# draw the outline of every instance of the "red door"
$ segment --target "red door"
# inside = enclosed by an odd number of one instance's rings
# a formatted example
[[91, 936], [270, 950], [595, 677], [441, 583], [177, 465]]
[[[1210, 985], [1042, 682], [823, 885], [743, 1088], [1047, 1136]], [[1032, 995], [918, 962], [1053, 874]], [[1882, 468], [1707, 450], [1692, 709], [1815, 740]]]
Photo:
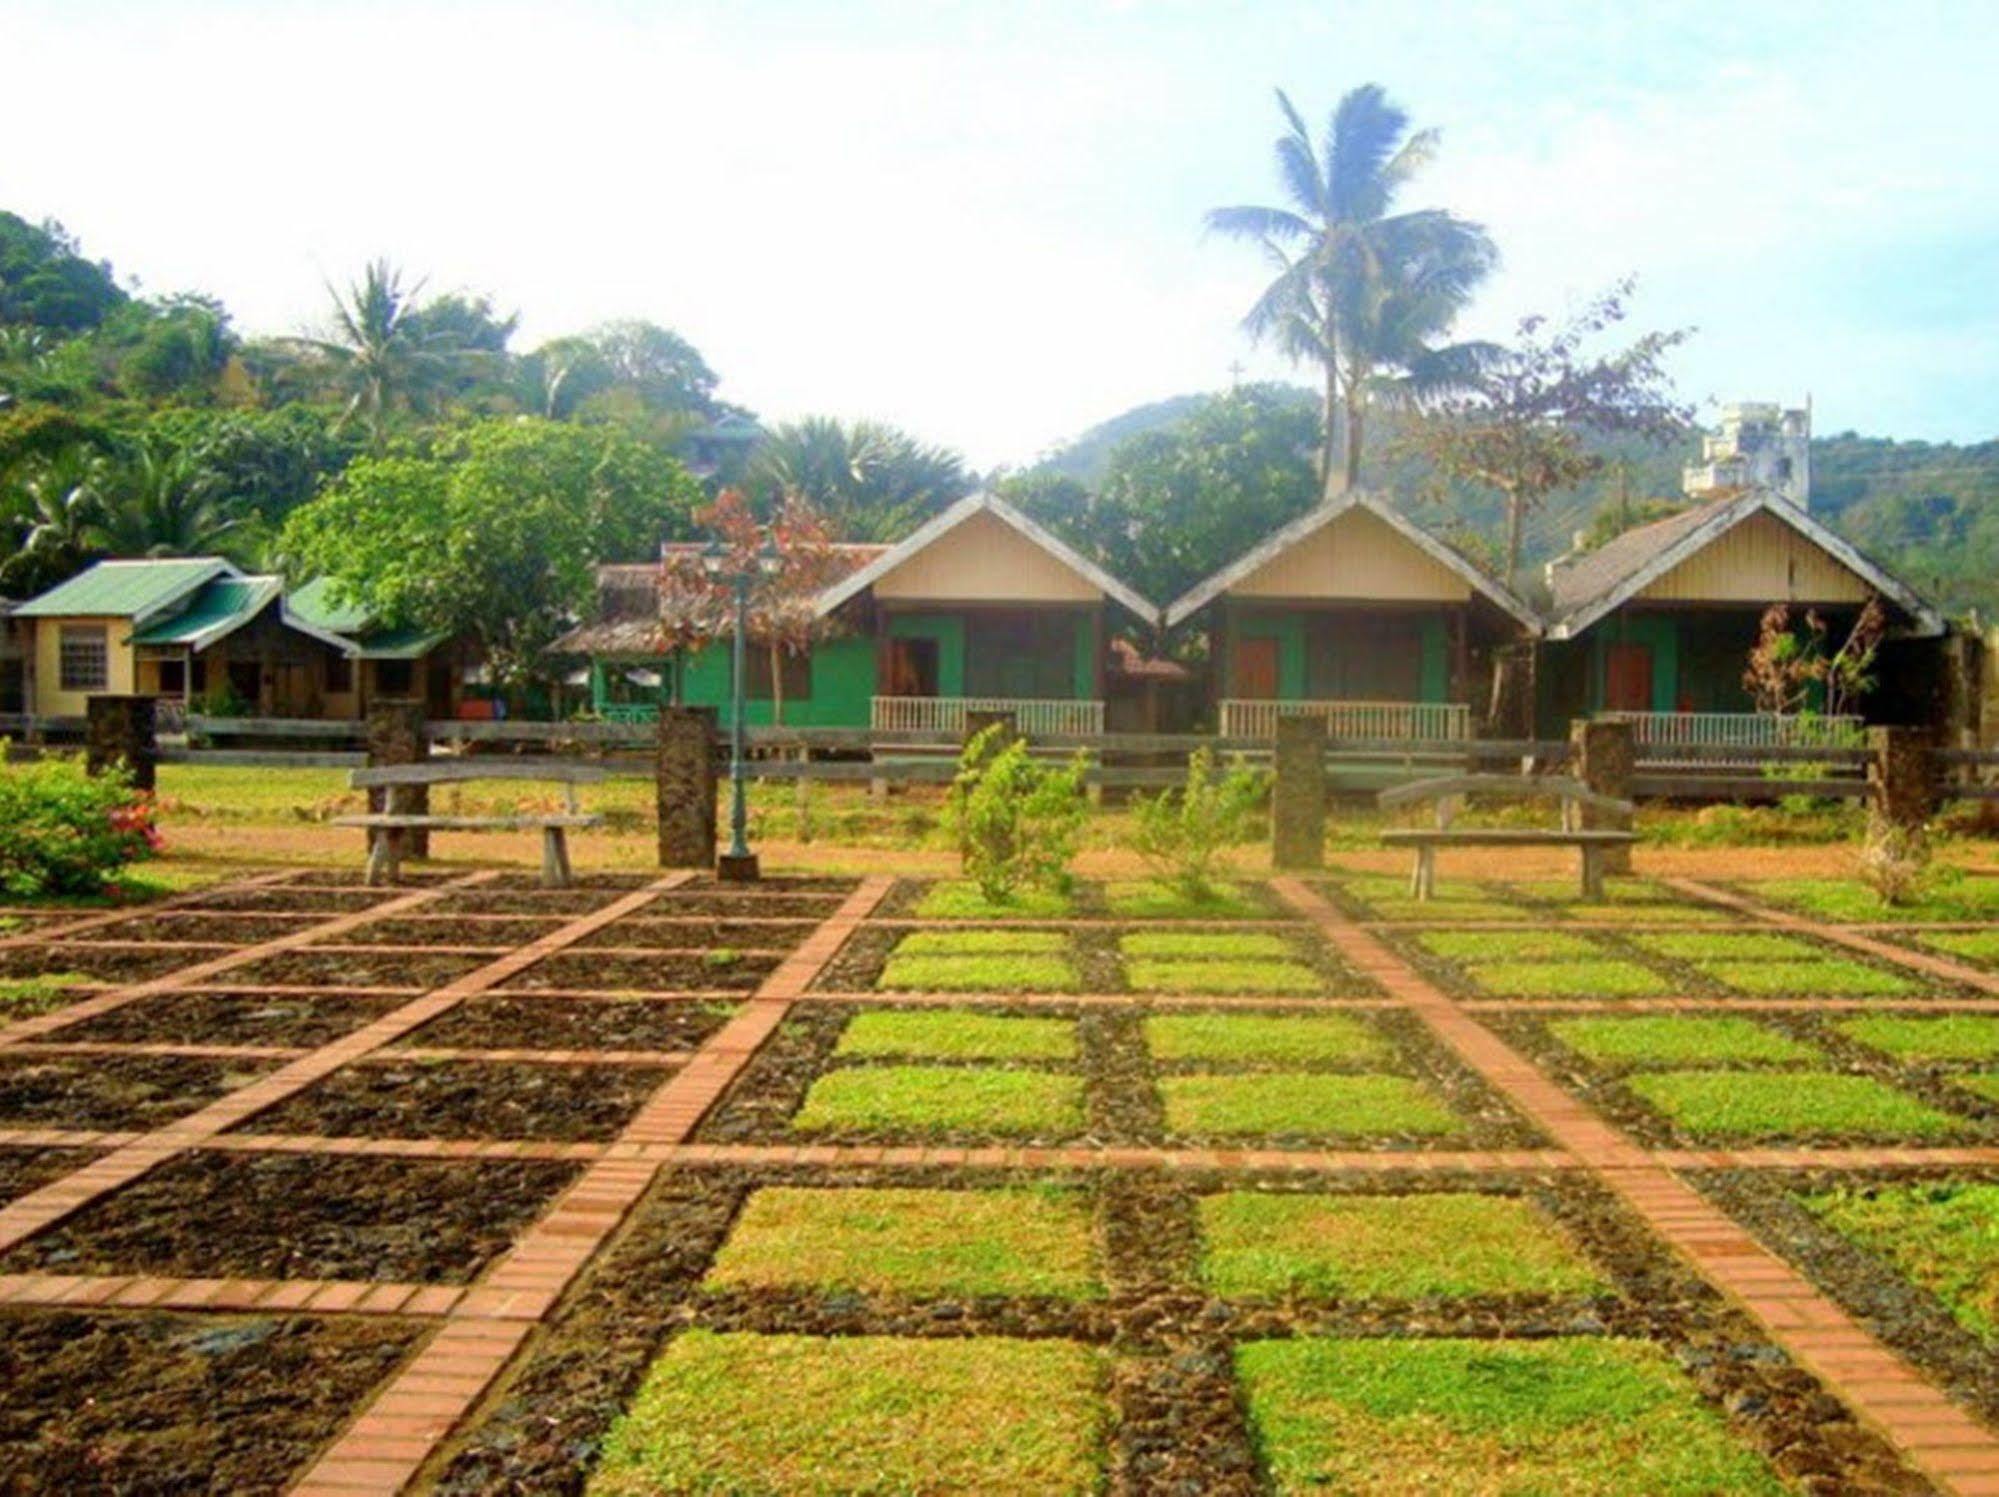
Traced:
[[1235, 642], [1231, 694], [1238, 700], [1275, 700], [1278, 696], [1278, 639], [1253, 637], [1239, 639]]
[[1605, 708], [1616, 711], [1648, 712], [1653, 708], [1653, 664], [1651, 647], [1643, 644], [1611, 644], [1608, 649], [1606, 661]]

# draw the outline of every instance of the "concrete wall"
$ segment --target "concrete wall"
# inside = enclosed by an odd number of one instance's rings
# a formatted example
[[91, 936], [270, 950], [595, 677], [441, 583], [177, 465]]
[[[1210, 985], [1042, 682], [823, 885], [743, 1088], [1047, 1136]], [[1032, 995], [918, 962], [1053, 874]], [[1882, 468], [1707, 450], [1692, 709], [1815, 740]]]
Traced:
[[134, 651], [128, 642], [133, 631], [130, 619], [121, 617], [80, 617], [72, 618], [38, 618], [22, 622], [34, 627], [34, 713], [43, 716], [83, 716], [86, 712], [88, 692], [62, 690], [61, 685], [59, 650], [63, 626], [102, 626], [106, 632], [108, 675], [102, 691], [111, 694], [131, 694], [135, 689]]

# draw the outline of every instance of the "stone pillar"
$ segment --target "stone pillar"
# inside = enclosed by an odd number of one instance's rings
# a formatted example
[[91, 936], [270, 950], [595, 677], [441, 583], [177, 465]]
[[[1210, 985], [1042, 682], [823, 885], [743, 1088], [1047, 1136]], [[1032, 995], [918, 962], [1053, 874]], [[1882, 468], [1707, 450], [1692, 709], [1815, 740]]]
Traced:
[[[425, 707], [420, 699], [377, 697], [371, 702], [366, 723], [366, 754], [369, 767], [422, 763], [428, 759], [429, 748]], [[399, 786], [395, 806], [403, 813], [424, 814], [429, 811], [428, 786]], [[406, 829], [394, 834], [400, 837], [404, 857], [427, 858], [429, 853], [427, 829]], [[390, 802], [386, 788], [376, 788], [369, 791], [369, 808], [372, 813], [385, 810]]]
[[[1635, 765], [1635, 746], [1630, 722], [1576, 719], [1571, 723], [1572, 775], [1593, 793], [1630, 801]], [[1581, 808], [1580, 825], [1583, 829], [1631, 830], [1632, 820], [1630, 814], [1600, 811], [1586, 806]], [[1599, 858], [1602, 872], [1628, 875], [1632, 870], [1630, 845], [1606, 847]]]
[[664, 868], [709, 867], [715, 863], [717, 848], [717, 708], [668, 706], [659, 709], [657, 745], [656, 796], [659, 866]]
[[121, 765], [128, 771], [134, 788], [149, 793], [155, 789], [158, 754], [155, 720], [155, 698], [148, 695], [121, 695], [101, 694], [87, 698], [86, 768], [93, 775]]
[[1275, 779], [1272, 795], [1272, 862], [1279, 869], [1322, 869], [1328, 792], [1325, 762], [1328, 723], [1316, 715], [1290, 715], [1277, 718], [1274, 755]]
[[1908, 727], [1875, 727], [1868, 730], [1869, 763], [1867, 780], [1874, 791], [1873, 813], [1896, 827], [1920, 831], [1934, 815], [1939, 804], [1940, 776], [1933, 729]]

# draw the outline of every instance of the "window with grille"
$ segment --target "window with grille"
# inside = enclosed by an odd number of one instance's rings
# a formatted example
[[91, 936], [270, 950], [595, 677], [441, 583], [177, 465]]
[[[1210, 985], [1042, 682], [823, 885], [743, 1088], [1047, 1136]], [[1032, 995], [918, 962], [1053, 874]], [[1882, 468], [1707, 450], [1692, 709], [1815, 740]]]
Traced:
[[106, 626], [64, 625], [61, 629], [59, 643], [59, 676], [61, 689], [68, 691], [102, 691], [108, 686], [108, 640]]

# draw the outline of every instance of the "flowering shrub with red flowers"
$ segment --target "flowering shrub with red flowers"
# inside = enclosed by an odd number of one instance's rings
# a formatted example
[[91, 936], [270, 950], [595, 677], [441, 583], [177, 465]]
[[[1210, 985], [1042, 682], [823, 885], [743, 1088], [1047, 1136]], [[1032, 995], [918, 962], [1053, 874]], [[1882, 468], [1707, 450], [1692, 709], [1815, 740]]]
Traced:
[[154, 855], [162, 846], [151, 797], [135, 790], [122, 772], [91, 776], [76, 757], [51, 757], [28, 763], [0, 765], [0, 892], [11, 897], [96, 894], [128, 864]]

